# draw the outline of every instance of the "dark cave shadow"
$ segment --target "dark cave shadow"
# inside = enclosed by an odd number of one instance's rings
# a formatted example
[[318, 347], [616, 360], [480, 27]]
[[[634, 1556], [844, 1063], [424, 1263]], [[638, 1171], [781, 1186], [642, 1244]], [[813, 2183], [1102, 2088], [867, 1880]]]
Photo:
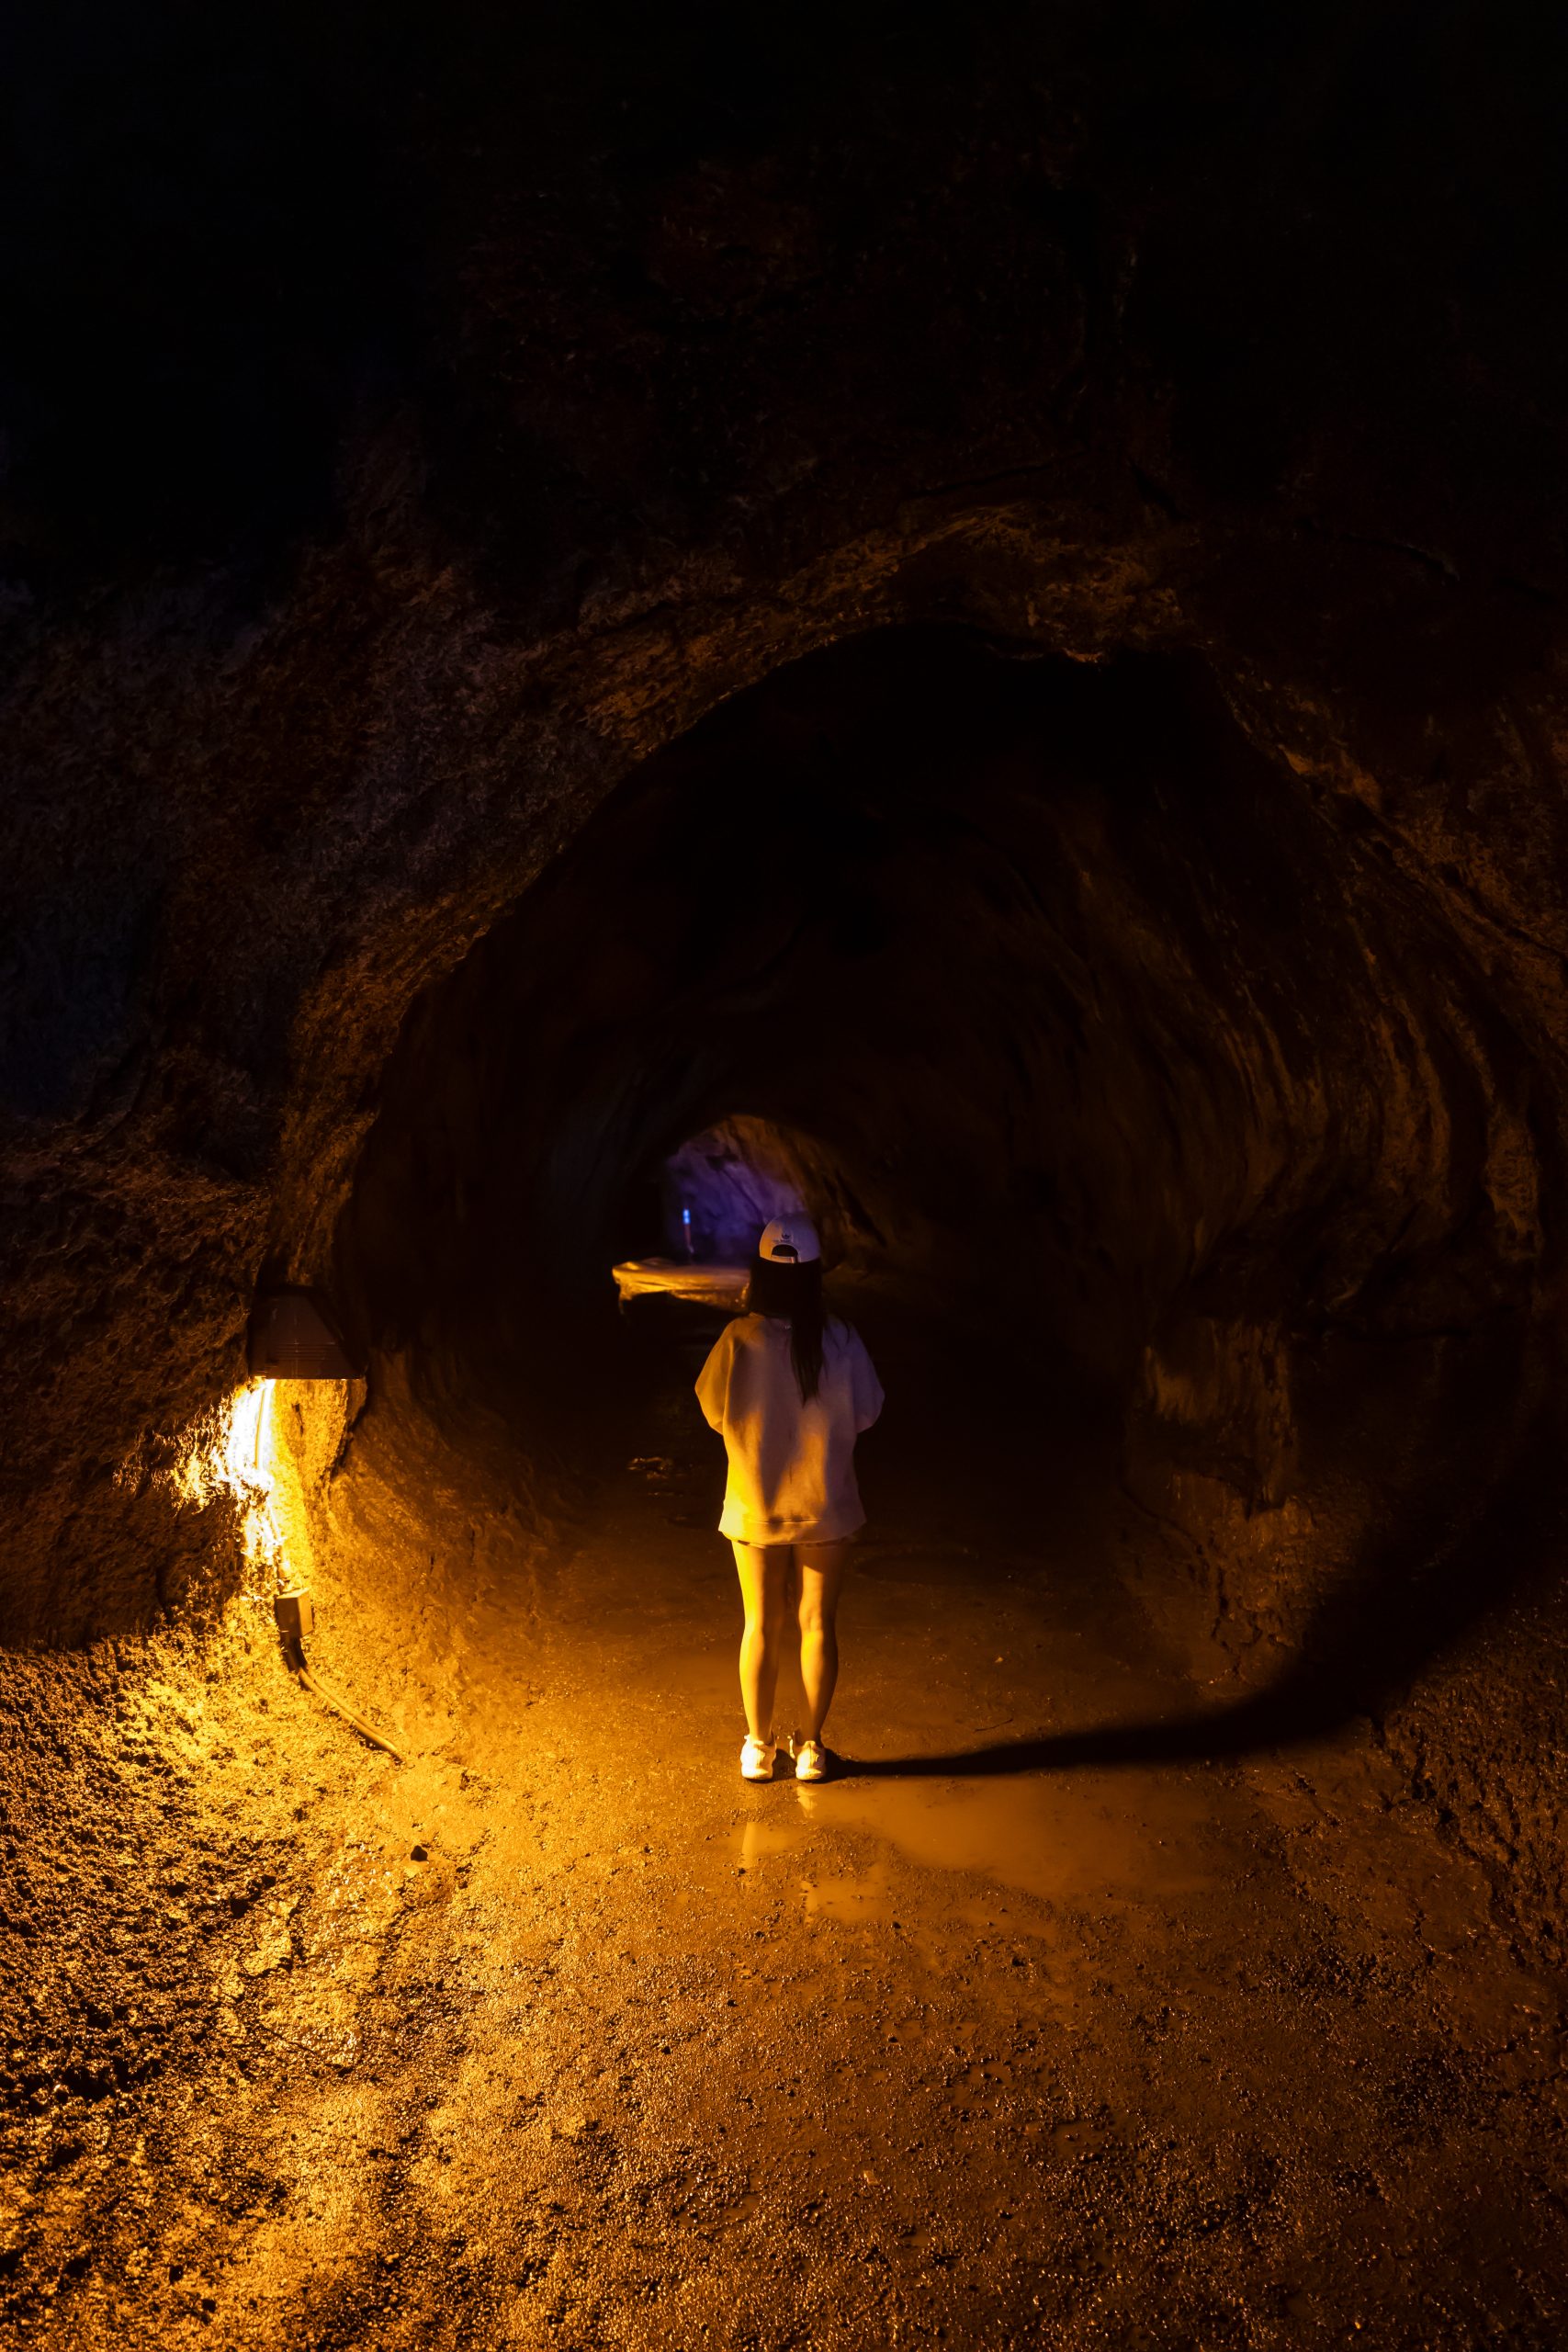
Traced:
[[[1322, 1739], [1359, 1715], [1375, 1715], [1409, 1689], [1420, 1673], [1480, 1621], [1499, 1611], [1540, 1572], [1550, 1515], [1565, 1493], [1562, 1414], [1551, 1367], [1536, 1396], [1521, 1346], [1511, 1380], [1498, 1381], [1496, 1363], [1461, 1364], [1433, 1419], [1433, 1458], [1464, 1434], [1496, 1458], [1498, 1473], [1462, 1526], [1444, 1528], [1445, 1492], [1414, 1498], [1398, 1525], [1369, 1542], [1361, 1558], [1311, 1612], [1297, 1656], [1272, 1682], [1228, 1706], [1020, 1738], [938, 1754], [839, 1760], [840, 1778], [989, 1777], [1073, 1769], [1213, 1761], [1283, 1749]], [[1491, 1392], [1479, 1412], [1478, 1387]]]

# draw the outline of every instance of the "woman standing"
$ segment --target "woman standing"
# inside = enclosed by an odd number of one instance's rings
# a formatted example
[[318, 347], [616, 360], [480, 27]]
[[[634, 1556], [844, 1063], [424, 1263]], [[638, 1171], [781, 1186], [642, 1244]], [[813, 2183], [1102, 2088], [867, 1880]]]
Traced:
[[704, 1366], [695, 1388], [705, 1419], [725, 1437], [729, 1474], [719, 1530], [732, 1540], [746, 1611], [739, 1665], [749, 1732], [741, 1752], [741, 1772], [750, 1781], [772, 1779], [776, 1753], [773, 1707], [793, 1563], [799, 1570], [800, 1659], [809, 1723], [795, 1763], [795, 1778], [812, 1782], [827, 1777], [828, 1755], [820, 1738], [837, 1678], [836, 1612], [850, 1538], [864, 1522], [853, 1466], [855, 1439], [880, 1413], [884, 1395], [863, 1344], [851, 1325], [824, 1316], [819, 1241], [814, 1227], [801, 1216], [770, 1223], [760, 1239], [743, 1311], [724, 1330]]

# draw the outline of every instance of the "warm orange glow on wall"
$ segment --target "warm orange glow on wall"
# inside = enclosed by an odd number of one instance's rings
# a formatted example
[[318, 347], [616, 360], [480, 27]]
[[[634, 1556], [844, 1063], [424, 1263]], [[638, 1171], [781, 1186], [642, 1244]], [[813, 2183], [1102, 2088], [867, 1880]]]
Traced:
[[229, 1496], [240, 1510], [245, 1561], [254, 1574], [252, 1589], [258, 1595], [310, 1579], [313, 1555], [309, 1498], [341, 1442], [349, 1391], [344, 1382], [252, 1377], [192, 1428], [171, 1479], [182, 1500], [200, 1507]]
[[190, 1444], [173, 1474], [175, 1487], [186, 1500], [203, 1506], [227, 1493], [241, 1509], [245, 1559], [265, 1584], [282, 1580], [287, 1572], [284, 1536], [279, 1516], [276, 1382], [255, 1377], [235, 1391], [214, 1417], [198, 1424]]
[[404, 1752], [315, 1677], [304, 1645], [314, 1626], [310, 1597], [313, 1558], [309, 1498], [341, 1442], [349, 1394], [348, 1384], [312, 1372], [298, 1379], [252, 1378], [197, 1427], [171, 1476], [184, 1500], [201, 1507], [227, 1495], [240, 1507], [244, 1560], [252, 1572], [251, 1597], [270, 1600], [289, 1665], [303, 1683], [376, 1746], [401, 1763]]

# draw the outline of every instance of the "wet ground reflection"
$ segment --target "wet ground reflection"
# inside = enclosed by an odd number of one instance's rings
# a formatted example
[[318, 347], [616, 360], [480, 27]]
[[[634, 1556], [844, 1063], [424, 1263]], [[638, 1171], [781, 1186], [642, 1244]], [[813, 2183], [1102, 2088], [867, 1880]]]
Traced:
[[1088, 1775], [1074, 1779], [913, 1782], [846, 1780], [816, 1787], [795, 1785], [780, 1792], [794, 1818], [746, 1823], [740, 1839], [748, 1860], [764, 1853], [803, 1856], [833, 1833], [859, 1833], [884, 1842], [920, 1871], [970, 1872], [1049, 1902], [1157, 1904], [1217, 1884], [1236, 1861], [1213, 1815], [1212, 1799], [1195, 1776], [1143, 1781], [1132, 1788], [1122, 1775]]

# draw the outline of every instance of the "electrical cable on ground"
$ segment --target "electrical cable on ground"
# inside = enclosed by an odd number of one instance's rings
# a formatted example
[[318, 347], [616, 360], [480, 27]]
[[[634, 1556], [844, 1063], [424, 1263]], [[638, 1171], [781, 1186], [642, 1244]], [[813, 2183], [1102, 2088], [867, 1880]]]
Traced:
[[307, 1662], [303, 1645], [305, 1634], [313, 1628], [313, 1611], [309, 1592], [298, 1588], [274, 1596], [274, 1610], [288, 1662], [301, 1682], [367, 1740], [400, 1764], [407, 1764], [407, 1758], [394, 1745], [319, 1680]]

